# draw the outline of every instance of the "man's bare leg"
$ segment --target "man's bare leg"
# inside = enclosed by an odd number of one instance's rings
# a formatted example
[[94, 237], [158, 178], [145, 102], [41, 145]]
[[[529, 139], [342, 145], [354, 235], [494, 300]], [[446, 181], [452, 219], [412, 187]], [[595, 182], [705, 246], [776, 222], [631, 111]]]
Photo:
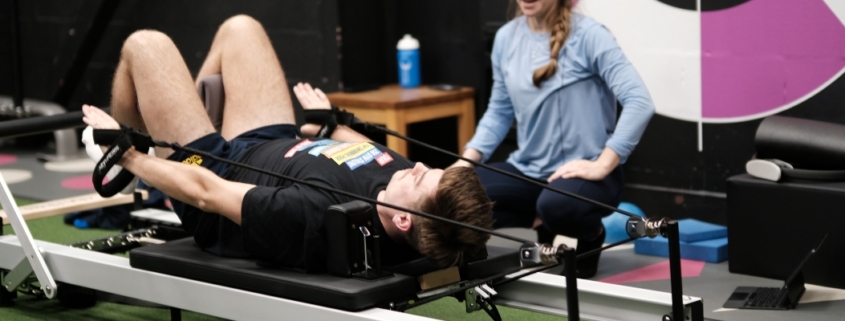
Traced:
[[208, 55], [197, 77], [197, 81], [208, 75], [222, 73], [226, 96], [221, 135], [228, 140], [252, 129], [275, 124], [294, 124], [295, 120], [291, 101], [283, 71], [270, 41], [261, 24], [252, 18], [244, 15], [240, 15], [228, 19], [221, 25], [215, 37]]
[[[215, 131], [205, 112], [188, 69], [177, 48], [167, 36], [157, 31], [143, 30], [134, 33], [128, 37], [123, 46], [119, 65], [114, 78], [112, 102], [112, 115], [118, 122], [147, 132], [155, 139], [170, 142], [177, 142], [183, 145]], [[171, 154], [172, 150], [156, 150], [158, 157], [165, 157]], [[140, 105], [140, 112], [135, 104]]]

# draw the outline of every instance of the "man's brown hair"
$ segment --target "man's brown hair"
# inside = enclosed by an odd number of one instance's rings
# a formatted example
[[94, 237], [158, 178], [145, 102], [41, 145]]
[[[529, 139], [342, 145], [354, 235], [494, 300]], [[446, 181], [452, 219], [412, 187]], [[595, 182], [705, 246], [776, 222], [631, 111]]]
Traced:
[[[464, 167], [454, 167], [445, 170], [433, 197], [423, 197], [419, 204], [419, 210], [428, 213], [486, 229], [492, 229], [493, 222], [492, 213], [492, 202], [489, 198], [478, 176], [472, 168]], [[446, 267], [462, 264], [465, 260], [476, 256], [486, 249], [486, 243], [490, 235], [452, 224], [418, 216], [413, 216], [413, 229], [410, 236], [410, 243], [421, 253], [442, 267]]]

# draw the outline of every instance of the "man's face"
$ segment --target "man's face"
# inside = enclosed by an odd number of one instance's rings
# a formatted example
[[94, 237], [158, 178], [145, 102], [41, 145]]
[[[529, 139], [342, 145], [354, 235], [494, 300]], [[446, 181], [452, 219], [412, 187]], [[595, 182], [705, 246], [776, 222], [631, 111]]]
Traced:
[[392, 177], [386, 188], [385, 193], [384, 202], [407, 208], [415, 209], [414, 207], [423, 196], [430, 197], [434, 195], [440, 180], [443, 174], [443, 170], [439, 169], [430, 169], [418, 161], [413, 168], [397, 171]]

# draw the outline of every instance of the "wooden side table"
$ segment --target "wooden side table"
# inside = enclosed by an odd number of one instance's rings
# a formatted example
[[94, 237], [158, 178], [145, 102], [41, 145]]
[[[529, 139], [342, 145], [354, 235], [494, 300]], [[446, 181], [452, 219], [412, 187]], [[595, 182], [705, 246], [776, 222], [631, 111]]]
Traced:
[[[449, 91], [444, 91], [432, 89], [426, 86], [412, 89], [404, 89], [396, 85], [388, 85], [376, 90], [357, 93], [332, 93], [327, 95], [331, 102], [341, 108], [353, 113], [359, 118], [368, 122], [380, 124], [403, 135], [407, 135], [407, 125], [414, 123], [453, 116], [458, 117], [458, 148], [462, 149], [471, 138], [474, 133], [475, 126], [474, 99], [474, 89], [467, 87], [462, 87], [457, 90]], [[407, 157], [407, 141], [387, 134], [387, 147]]]

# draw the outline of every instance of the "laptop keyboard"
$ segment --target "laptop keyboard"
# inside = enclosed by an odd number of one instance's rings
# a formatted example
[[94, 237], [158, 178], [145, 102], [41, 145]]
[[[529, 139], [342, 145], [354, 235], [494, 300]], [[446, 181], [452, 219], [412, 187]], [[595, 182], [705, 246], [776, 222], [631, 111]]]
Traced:
[[759, 288], [753, 292], [745, 304], [746, 307], [775, 307], [778, 303], [778, 298], [781, 288]]

